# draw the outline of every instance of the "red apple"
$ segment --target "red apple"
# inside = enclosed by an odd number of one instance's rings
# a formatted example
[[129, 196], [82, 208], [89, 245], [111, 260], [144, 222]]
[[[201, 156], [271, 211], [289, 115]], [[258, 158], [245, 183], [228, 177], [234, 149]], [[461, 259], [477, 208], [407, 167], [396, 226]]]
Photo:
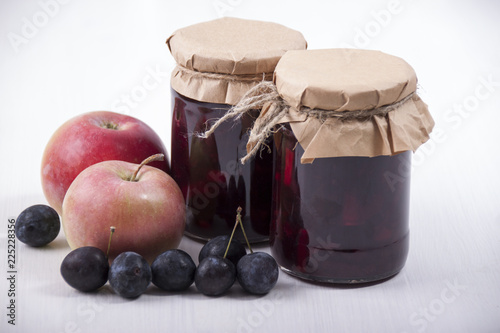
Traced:
[[[139, 163], [149, 156], [157, 153], [161, 153], [167, 156], [166, 150], [159, 136], [145, 123], [133, 117], [107, 111], [97, 111], [83, 114], [69, 120], [57, 129], [49, 141], [45, 149], [42, 160], [41, 173], [43, 191], [49, 204], [61, 215], [62, 202], [66, 192], [70, 185], [79, 173], [89, 166], [102, 161], [111, 160], [120, 160], [135, 163]], [[156, 162], [150, 165], [170, 173], [168, 157], [164, 161]]]
[[[133, 251], [143, 255], [150, 263], [158, 255], [167, 250], [177, 248], [183, 235], [185, 224], [185, 203], [181, 190], [173, 179], [166, 173], [156, 168], [142, 165], [149, 161], [145, 161], [140, 165], [122, 161], [105, 161], [93, 165], [84, 170], [77, 176], [69, 188], [63, 202], [62, 225], [69, 245], [73, 249], [84, 246], [95, 246], [106, 253], [108, 247], [109, 231], [111, 226], [116, 227], [111, 244], [109, 257], [113, 258], [124, 251]], [[140, 168], [137, 177], [133, 174]]]

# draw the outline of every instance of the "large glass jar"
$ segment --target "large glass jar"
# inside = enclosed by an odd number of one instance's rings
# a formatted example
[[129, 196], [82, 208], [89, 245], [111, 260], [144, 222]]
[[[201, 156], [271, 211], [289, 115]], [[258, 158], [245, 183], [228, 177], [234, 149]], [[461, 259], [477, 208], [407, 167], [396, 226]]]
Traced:
[[[411, 150], [392, 156], [362, 157], [336, 157], [316, 159], [312, 164], [301, 164], [300, 158], [304, 152], [289, 125], [284, 125], [280, 130], [275, 147], [275, 176], [273, 206], [273, 218], [271, 226], [270, 242], [273, 256], [285, 271], [297, 276], [318, 281], [344, 283], [366, 282], [383, 279], [399, 272], [405, 264], [409, 247], [409, 210], [410, 174], [406, 171], [401, 175], [402, 170], [407, 170], [411, 160]], [[393, 180], [397, 176], [397, 183]]]
[[359, 283], [380, 280], [398, 273], [405, 264], [409, 249], [409, 209], [411, 154], [428, 139], [434, 123], [426, 105], [416, 93], [417, 80], [415, 72], [403, 59], [377, 51], [345, 49], [289, 51], [279, 60], [274, 73], [275, 94], [266, 105], [253, 126], [248, 146], [258, 149], [262, 138], [274, 133], [274, 156], [273, 211], [270, 236], [271, 253], [284, 271], [298, 277], [315, 281], [338, 283]]
[[[288, 50], [305, 49], [307, 45], [301, 33], [275, 23], [231, 18], [223, 18], [201, 23], [176, 30], [166, 42], [177, 64], [171, 75], [172, 116], [171, 167], [173, 177], [180, 187], [186, 200], [186, 235], [202, 240], [207, 240], [216, 236], [230, 234], [234, 225], [238, 206], [242, 207], [242, 220], [250, 242], [268, 241], [271, 212], [272, 180], [272, 154], [264, 154], [243, 165], [239, 159], [245, 155], [249, 130], [261, 110], [252, 110], [236, 120], [223, 123], [205, 138], [200, 137], [217, 119], [222, 117], [251, 89], [264, 80], [271, 80], [274, 69], [281, 56]], [[236, 237], [243, 241], [242, 231], [238, 227]], [[267, 145], [272, 146], [272, 141], [268, 141]]]

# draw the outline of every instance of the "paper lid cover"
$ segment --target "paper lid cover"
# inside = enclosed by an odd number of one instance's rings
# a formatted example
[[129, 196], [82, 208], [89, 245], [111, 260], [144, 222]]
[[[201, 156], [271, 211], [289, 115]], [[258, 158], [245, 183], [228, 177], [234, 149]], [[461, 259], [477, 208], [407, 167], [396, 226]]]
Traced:
[[189, 69], [204, 72], [232, 74], [247, 74], [272, 73], [281, 56], [288, 50], [306, 49], [306, 41], [301, 33], [277, 23], [226, 17], [189, 26], [178, 30], [168, 38], [167, 43], [174, 58], [178, 64]]
[[303, 35], [299, 32], [276, 23], [226, 17], [185, 27], [174, 32], [167, 40], [167, 44], [178, 66], [172, 71], [171, 82], [171, 87], [184, 96], [204, 102], [235, 105], [245, 93], [263, 79], [271, 80], [276, 65], [283, 54], [288, 50], [298, 50], [308, 47]]
[[275, 81], [280, 95], [293, 107], [305, 106], [311, 108], [342, 111], [347, 110], [363, 110], [378, 107], [396, 102], [416, 90], [417, 78], [413, 68], [403, 59], [379, 51], [350, 49], [328, 49], [324, 50], [292, 51], [286, 53], [276, 68]]
[[[291, 108], [282, 122], [289, 122], [296, 137], [305, 151], [301, 159], [302, 163], [310, 163], [316, 158], [346, 156], [365, 156], [392, 155], [408, 150], [415, 151], [420, 145], [428, 140], [434, 123], [426, 105], [416, 93], [417, 77], [412, 67], [402, 59], [379, 51], [351, 49], [329, 49], [325, 50], [289, 51], [282, 57], [276, 68], [274, 79], [279, 94]], [[385, 114], [356, 119], [343, 120], [327, 112], [347, 113], [362, 110], [374, 110], [396, 104], [395, 109]], [[319, 109], [326, 117], [320, 120], [307, 113], [307, 109]]]

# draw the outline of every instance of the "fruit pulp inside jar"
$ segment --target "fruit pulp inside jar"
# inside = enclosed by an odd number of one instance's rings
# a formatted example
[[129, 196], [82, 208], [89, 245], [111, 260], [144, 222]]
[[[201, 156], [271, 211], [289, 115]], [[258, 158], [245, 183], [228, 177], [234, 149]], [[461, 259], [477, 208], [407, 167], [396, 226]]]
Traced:
[[380, 280], [394, 275], [402, 269], [406, 261], [409, 245], [409, 219], [410, 167], [411, 152], [407, 151], [393, 156], [316, 158], [312, 164], [300, 164], [300, 158], [304, 151], [287, 124], [280, 129], [274, 139], [275, 174], [273, 196], [273, 214], [271, 222], [270, 240], [271, 252], [284, 271], [302, 278], [324, 282], [341, 283], [359, 283]]
[[[242, 206], [242, 220], [249, 242], [259, 242], [268, 240], [271, 211], [273, 168], [273, 155], [267, 151], [242, 165], [239, 160], [246, 155], [246, 146], [250, 129], [258, 115], [258, 110], [244, 115], [237, 121], [229, 120], [223, 123], [207, 139], [198, 137], [195, 133], [202, 133], [207, 129], [206, 122], [212, 123], [226, 113], [231, 105], [208, 103], [193, 100], [181, 95], [172, 89], [172, 129], [171, 164], [172, 176], [180, 187], [186, 201], [186, 235], [206, 241], [219, 235], [230, 235], [235, 224], [237, 207]], [[239, 226], [234, 234], [237, 239], [245, 241]], [[270, 147], [273, 141], [268, 141]]]

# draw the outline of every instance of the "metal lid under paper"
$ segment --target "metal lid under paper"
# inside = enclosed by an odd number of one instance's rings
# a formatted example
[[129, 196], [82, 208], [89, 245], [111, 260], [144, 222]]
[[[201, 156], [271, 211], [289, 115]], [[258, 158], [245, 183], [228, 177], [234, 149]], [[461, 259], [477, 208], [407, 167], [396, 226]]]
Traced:
[[434, 124], [426, 104], [416, 95], [417, 78], [413, 68], [401, 58], [377, 51], [350, 49], [329, 49], [325, 50], [289, 51], [280, 60], [275, 70], [274, 79], [278, 93], [290, 107], [288, 113], [280, 122], [289, 122], [295, 136], [305, 151], [301, 159], [301, 163], [312, 163], [315, 158], [350, 156], [367, 156], [392, 155], [409, 150], [415, 151], [420, 145], [428, 140]]
[[276, 65], [283, 54], [288, 50], [301, 50], [307, 48], [307, 43], [301, 33], [276, 23], [226, 17], [193, 25], [177, 30], [167, 40], [167, 44], [174, 58], [178, 65], [174, 70], [171, 77], [172, 88], [183, 95], [204, 102], [228, 104], [236, 104], [245, 92], [260, 82], [264, 77], [270, 80]]

